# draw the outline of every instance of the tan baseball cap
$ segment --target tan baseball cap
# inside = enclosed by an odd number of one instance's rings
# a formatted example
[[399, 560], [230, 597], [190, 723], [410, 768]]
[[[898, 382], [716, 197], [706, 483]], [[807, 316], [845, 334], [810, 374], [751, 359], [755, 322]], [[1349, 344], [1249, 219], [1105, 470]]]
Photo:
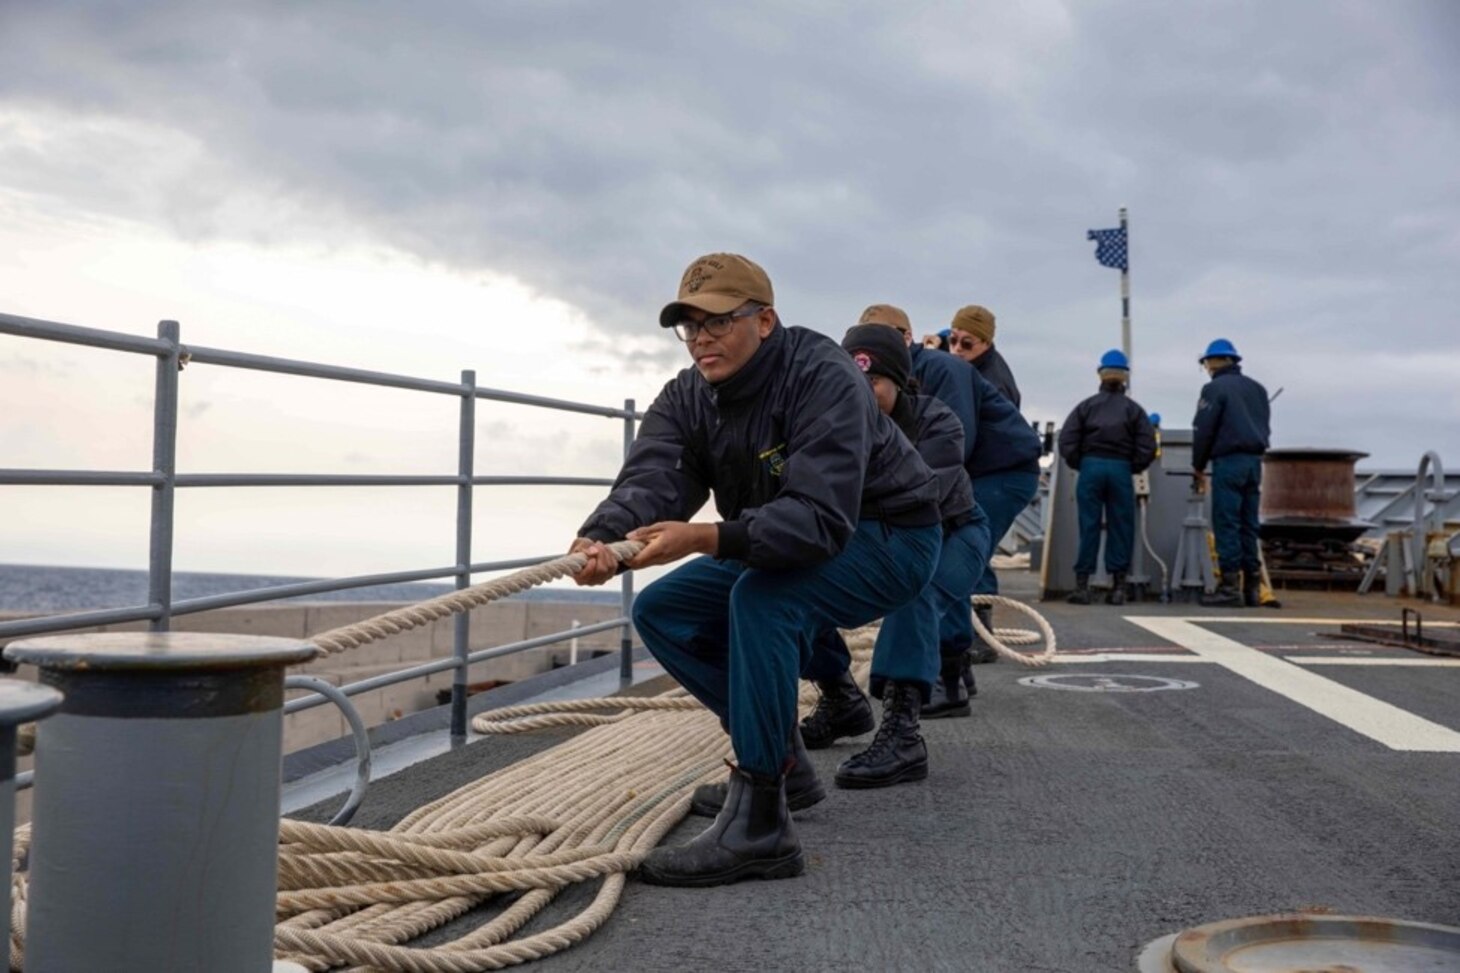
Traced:
[[959, 330], [969, 333], [985, 342], [993, 342], [996, 328], [994, 314], [986, 308], [978, 305], [969, 305], [960, 309], [955, 313], [950, 327], [954, 330]]
[[911, 333], [911, 327], [909, 319], [906, 313], [898, 307], [886, 304], [875, 304], [865, 308], [857, 324], [876, 324], [892, 326], [906, 333]]
[[684, 272], [676, 300], [666, 305], [660, 313], [661, 327], [670, 328], [679, 321], [686, 307], [696, 308], [713, 315], [728, 313], [749, 300], [769, 306], [774, 304], [772, 285], [765, 271], [758, 264], [738, 254], [713, 253], [696, 258]]

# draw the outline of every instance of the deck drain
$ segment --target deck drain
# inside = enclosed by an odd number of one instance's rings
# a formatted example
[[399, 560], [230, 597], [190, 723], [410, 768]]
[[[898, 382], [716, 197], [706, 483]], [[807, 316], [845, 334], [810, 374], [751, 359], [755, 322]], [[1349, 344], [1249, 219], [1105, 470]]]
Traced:
[[1035, 687], [1069, 691], [1123, 693], [1194, 689], [1200, 687], [1197, 682], [1164, 677], [1121, 674], [1078, 673], [1074, 674], [1052, 674], [1023, 677], [1017, 681], [1022, 684]]
[[1221, 921], [1157, 939], [1146, 947], [1137, 958], [1137, 973], [1274, 973], [1302, 970], [1306, 973], [1453, 973], [1460, 968], [1460, 928], [1376, 917], [1282, 914]]

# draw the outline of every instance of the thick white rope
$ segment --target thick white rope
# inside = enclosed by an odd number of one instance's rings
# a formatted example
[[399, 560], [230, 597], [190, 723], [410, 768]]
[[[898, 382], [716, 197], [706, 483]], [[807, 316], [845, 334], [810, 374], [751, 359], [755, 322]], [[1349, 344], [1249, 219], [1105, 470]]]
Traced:
[[[387, 612], [381, 615], [315, 635], [309, 640], [325, 653], [333, 654], [429, 624], [439, 619], [471, 610], [550, 581], [577, 574], [587, 563], [586, 555], [575, 553], [562, 556], [468, 588]], [[632, 540], [605, 544], [620, 562], [633, 557], [645, 546]]]
[[[317, 972], [348, 965], [353, 972], [476, 973], [539, 959], [583, 940], [607, 920], [622, 893], [626, 874], [685, 816], [694, 786], [721, 778], [731, 748], [717, 719], [679, 688], [655, 697], [618, 697], [506, 708], [475, 719], [478, 733], [511, 733], [551, 726], [592, 726], [572, 739], [484, 778], [413, 812], [388, 833], [281, 821], [276, 953]], [[582, 570], [586, 557], [569, 554], [515, 574], [313, 637], [325, 652], [342, 651]], [[596, 896], [582, 911], [549, 929], [518, 939], [511, 938], [571, 883], [602, 880]], [[11, 967], [22, 969], [28, 883], [23, 864], [30, 842], [29, 825], [17, 829], [13, 857]], [[441, 946], [417, 948], [402, 945], [500, 897], [519, 893], [519, 897], [473, 931]], [[1033, 616], [1047, 644], [1037, 657], [1016, 652], [974, 620], [975, 628], [1000, 653], [1028, 665], [1043, 665], [1055, 651], [1054, 632], [1037, 612], [1013, 600], [981, 597], [976, 603], [1005, 604]], [[846, 633], [855, 677], [865, 685], [876, 626]], [[798, 702], [803, 715], [817, 701], [813, 684], [803, 682]], [[610, 546], [620, 561], [632, 556], [642, 545], [624, 541]]]
[[[1056, 636], [1048, 621], [1034, 608], [1016, 600], [994, 595], [975, 595], [971, 600], [974, 605], [1000, 605], [1017, 610], [1029, 616], [1038, 628], [1038, 633], [1020, 629], [995, 628], [992, 632], [982, 624], [975, 612], [973, 615], [973, 626], [977, 634], [1000, 655], [1027, 667], [1043, 667], [1051, 662], [1057, 651]], [[1039, 653], [1031, 655], [1016, 651], [1010, 646], [1018, 644], [1032, 644], [1043, 639], [1044, 647]]]

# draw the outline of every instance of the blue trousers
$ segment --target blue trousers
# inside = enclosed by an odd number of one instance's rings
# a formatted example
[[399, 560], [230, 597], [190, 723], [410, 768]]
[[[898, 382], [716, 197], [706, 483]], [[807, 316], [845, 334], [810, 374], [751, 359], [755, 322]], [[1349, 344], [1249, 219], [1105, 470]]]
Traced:
[[1105, 566], [1111, 574], [1128, 572], [1130, 566], [1134, 535], [1136, 508], [1130, 461], [1111, 458], [1088, 456], [1082, 459], [1076, 486], [1079, 526], [1079, 545], [1075, 568], [1076, 575], [1087, 577], [1094, 574], [1099, 550], [1102, 515], [1106, 526]]
[[750, 773], [771, 776], [782, 772], [796, 718], [798, 680], [811, 655], [814, 638], [829, 627], [854, 628], [891, 613], [917, 597], [934, 573], [939, 553], [941, 527], [898, 528], [863, 520], [840, 555], [818, 565], [777, 572], [753, 569], [737, 561], [698, 557], [649, 585], [635, 601], [633, 619], [650, 653], [696, 698], [717, 715], [728, 730], [739, 765]]
[[[931, 699], [931, 688], [939, 672], [943, 619], [961, 617], [966, 633], [958, 653], [971, 646], [972, 630], [968, 605], [969, 593], [983, 572], [989, 556], [987, 517], [975, 506], [975, 519], [953, 531], [944, 533], [938, 565], [930, 581], [914, 600], [885, 616], [874, 647], [870, 684], [872, 695], [880, 697], [888, 681], [918, 684], [925, 702]], [[852, 658], [839, 632], [831, 628], [817, 634], [812, 655], [801, 675], [813, 680], [834, 678], [849, 670]]]
[[[972, 483], [976, 502], [982, 507], [988, 517], [993, 550], [998, 545], [1017, 517], [1029, 504], [1038, 493], [1039, 477], [1038, 472], [1001, 472], [973, 478]], [[998, 594], [998, 584], [993, 568], [987, 568], [974, 590], [974, 594]]]
[[[975, 503], [974, 520], [945, 538], [943, 558], [933, 584], [939, 586], [940, 613], [938, 631], [938, 654], [942, 657], [959, 657], [972, 646], [974, 638], [969, 599], [989, 570], [988, 565], [994, 543], [989, 526], [989, 519], [980, 505]], [[948, 571], [944, 572], [943, 563], [949, 563]]]
[[1224, 583], [1235, 583], [1238, 570], [1249, 572], [1254, 578], [1260, 569], [1259, 550], [1259, 509], [1262, 472], [1261, 457], [1253, 454], [1233, 454], [1213, 459], [1212, 467], [1212, 516], [1218, 559]]

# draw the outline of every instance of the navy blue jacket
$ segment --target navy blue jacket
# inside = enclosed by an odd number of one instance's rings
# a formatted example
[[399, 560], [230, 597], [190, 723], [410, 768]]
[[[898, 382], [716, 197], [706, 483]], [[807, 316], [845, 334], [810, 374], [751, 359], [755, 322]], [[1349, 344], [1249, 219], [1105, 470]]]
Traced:
[[1037, 472], [1043, 443], [1014, 405], [968, 363], [948, 353], [912, 346], [912, 373], [919, 383], [919, 393], [937, 398], [953, 411], [964, 427], [965, 468], [971, 478], [1001, 472]]
[[1265, 388], [1258, 382], [1242, 374], [1240, 365], [1234, 364], [1215, 373], [1202, 390], [1193, 424], [1194, 433], [1192, 466], [1197, 470], [1204, 470], [1210, 459], [1236, 454], [1262, 455], [1270, 446], [1270, 404]]
[[717, 555], [763, 569], [788, 569], [821, 563], [841, 553], [860, 519], [876, 519], [893, 525], [924, 526], [939, 523], [937, 480], [909, 442], [878, 408], [865, 376], [837, 343], [819, 332], [777, 325], [748, 363], [729, 379], [713, 387], [691, 366], [667, 383], [649, 409], [610, 494], [586, 521], [579, 535], [602, 541], [620, 539], [634, 528], [665, 520], [685, 521], [696, 513], [712, 492], [721, 517]]
[[938, 484], [940, 516], [947, 527], [957, 527], [968, 520], [975, 506], [972, 485], [964, 468], [962, 427], [954, 414], [944, 403], [931, 396], [899, 394], [891, 416], [933, 472]]
[[966, 467], [971, 478], [1005, 472], [1039, 472], [1038, 460], [1044, 450], [1041, 438], [1024, 418], [1017, 407], [992, 384], [984, 379], [977, 369], [971, 369], [974, 396], [977, 403], [978, 438]]
[[918, 381], [918, 395], [936, 397], [952, 410], [963, 428], [963, 461], [966, 462], [971, 455], [978, 436], [978, 419], [971, 365], [949, 353], [927, 349], [919, 344], [909, 346], [913, 377]]
[[994, 347], [990, 346], [986, 351], [971, 362], [982, 376], [992, 384], [1019, 409], [1022, 405], [1021, 396], [1012, 372], [1005, 359]]
[[1130, 461], [1133, 473], [1145, 471], [1154, 459], [1156, 447], [1154, 429], [1144, 409], [1123, 393], [1104, 389], [1081, 402], [1072, 411], [1062, 427], [1059, 438], [1059, 452], [1071, 469], [1079, 470], [1081, 462], [1087, 455]]

